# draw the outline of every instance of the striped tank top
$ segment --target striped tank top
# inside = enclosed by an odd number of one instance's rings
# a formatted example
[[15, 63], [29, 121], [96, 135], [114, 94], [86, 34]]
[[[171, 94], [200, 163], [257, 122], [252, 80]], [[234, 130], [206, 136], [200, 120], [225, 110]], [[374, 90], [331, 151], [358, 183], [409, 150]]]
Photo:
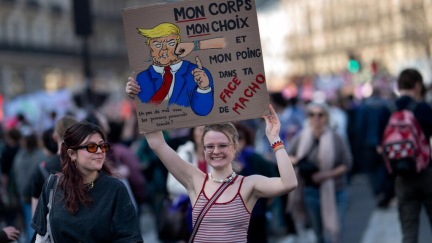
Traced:
[[[202, 220], [193, 242], [198, 243], [218, 242], [223, 243], [247, 243], [247, 233], [251, 214], [247, 209], [241, 196], [240, 191], [244, 178], [243, 176], [238, 191], [232, 200], [224, 203], [214, 203], [208, 211]], [[192, 210], [193, 226], [202, 210], [207, 204], [209, 200], [205, 194], [204, 189], [208, 176], [207, 174], [200, 194]], [[233, 182], [238, 178], [238, 174], [233, 181]]]

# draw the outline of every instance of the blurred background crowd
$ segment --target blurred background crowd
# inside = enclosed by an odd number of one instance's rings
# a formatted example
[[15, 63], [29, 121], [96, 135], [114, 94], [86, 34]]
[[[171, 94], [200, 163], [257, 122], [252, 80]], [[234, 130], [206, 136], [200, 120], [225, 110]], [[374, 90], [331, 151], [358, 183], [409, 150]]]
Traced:
[[[27, 242], [31, 215], [32, 180], [41, 163], [50, 159], [57, 153], [57, 142], [53, 138], [55, 124], [65, 116], [80, 120], [87, 119], [102, 126], [115, 153], [111, 155], [132, 196], [141, 219], [143, 233], [150, 232], [146, 242], [175, 242], [168, 236], [178, 232], [185, 232], [190, 225], [177, 223], [190, 220], [191, 205], [184, 190], [167, 171], [149, 147], [145, 139], [138, 131], [134, 102], [124, 93], [124, 86], [130, 74], [120, 8], [164, 2], [160, 0], [0, 0], [0, 164], [1, 172], [0, 229], [10, 225], [21, 231], [19, 242]], [[305, 127], [318, 126], [321, 118], [341, 139], [342, 146], [349, 150], [346, 180], [340, 185], [341, 189], [350, 188], [357, 174], [366, 178], [372, 207], [390, 208], [394, 199], [393, 180], [387, 174], [381, 157], [374, 148], [380, 143], [378, 115], [382, 109], [389, 106], [399, 95], [395, 78], [404, 68], [413, 67], [422, 73], [424, 80], [421, 100], [432, 104], [432, 64], [431, 60], [432, 30], [432, 2], [424, 0], [375, 1], [371, 0], [327, 0], [323, 1], [301, 0], [256, 0], [269, 99], [278, 114], [282, 126], [281, 137], [290, 155], [295, 155], [294, 140]], [[233, 169], [242, 175], [259, 174], [277, 177], [274, 155], [265, 136], [263, 119], [253, 119], [234, 123], [240, 134], [240, 149]], [[262, 201], [256, 205], [252, 215], [250, 233], [257, 242], [276, 241], [287, 235], [302, 235], [304, 242], [312, 242], [315, 238], [299, 229], [296, 216], [290, 213], [288, 196]], [[197, 165], [202, 170], [208, 172], [199, 140], [203, 127], [165, 131], [167, 142], [186, 160]], [[321, 112], [307, 108], [309, 102], [328, 103]], [[353, 210], [353, 196], [348, 193], [346, 200], [347, 213]], [[305, 229], [313, 228], [311, 222], [305, 222]], [[177, 238], [185, 237], [178, 233]]]

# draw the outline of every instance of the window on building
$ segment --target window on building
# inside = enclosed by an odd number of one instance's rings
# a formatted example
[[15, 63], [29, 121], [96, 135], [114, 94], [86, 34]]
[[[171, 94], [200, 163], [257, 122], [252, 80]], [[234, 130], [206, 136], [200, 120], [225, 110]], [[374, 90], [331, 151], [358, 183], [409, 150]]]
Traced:
[[35, 45], [36, 47], [43, 48], [48, 48], [50, 44], [51, 32], [51, 26], [50, 22], [47, 17], [44, 13], [40, 13], [33, 22], [31, 26], [32, 33], [31, 34], [32, 45]]
[[12, 69], [12, 68], [7, 71], [7, 75], [6, 80], [4, 80], [6, 87], [6, 93], [12, 97], [26, 93], [25, 92], [24, 71], [21, 69]]
[[14, 12], [7, 18], [6, 23], [6, 31], [5, 36], [6, 34], [8, 44], [13, 45], [25, 46], [27, 43], [28, 32], [27, 31], [27, 24], [26, 22], [27, 20], [24, 14], [21, 10], [14, 10]]

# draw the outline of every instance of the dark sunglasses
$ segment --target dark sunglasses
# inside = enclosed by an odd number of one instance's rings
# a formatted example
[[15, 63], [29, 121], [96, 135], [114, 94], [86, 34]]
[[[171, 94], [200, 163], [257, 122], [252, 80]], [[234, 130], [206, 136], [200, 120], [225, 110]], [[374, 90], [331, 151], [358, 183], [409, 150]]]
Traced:
[[91, 153], [95, 153], [100, 146], [102, 152], [106, 152], [110, 150], [110, 144], [106, 143], [103, 143], [98, 145], [94, 143], [91, 143], [91, 144], [80, 146], [79, 146], [73, 149], [79, 149], [86, 148], [87, 151]]
[[316, 117], [322, 118], [324, 115], [324, 113], [316, 113], [310, 112], [308, 115], [309, 117], [313, 117], [318, 116]]

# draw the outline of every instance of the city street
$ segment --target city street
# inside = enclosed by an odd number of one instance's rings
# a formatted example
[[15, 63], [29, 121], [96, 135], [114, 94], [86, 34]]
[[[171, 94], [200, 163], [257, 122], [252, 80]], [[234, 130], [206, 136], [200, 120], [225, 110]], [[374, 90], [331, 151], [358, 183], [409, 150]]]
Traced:
[[[432, 1], [403, 0], [387, 1], [365, 0], [233, 0], [0, 0], [0, 242], [28, 243], [35, 233], [49, 235], [42, 230], [50, 226], [49, 237], [57, 242], [104, 242], [187, 243], [167, 240], [188, 237], [188, 229], [193, 232], [194, 241], [204, 242], [313, 243], [328, 241], [340, 243], [432, 243], [432, 219], [426, 214], [432, 210]], [[199, 230], [191, 230], [191, 204], [187, 192], [197, 193], [195, 213]], [[414, 232], [410, 218], [419, 214], [419, 230]], [[390, 177], [398, 177], [398, 203]], [[403, 218], [404, 236], [399, 216]]]
[[[349, 188], [350, 196], [350, 203], [346, 218], [345, 227], [344, 242], [349, 243], [396, 243], [401, 242], [402, 236], [399, 223], [396, 202], [393, 202], [388, 209], [376, 209], [372, 195], [365, 176], [360, 175], [353, 177]], [[160, 243], [157, 239], [156, 229], [151, 214], [147, 212], [141, 215], [141, 221], [143, 237], [146, 243]], [[424, 208], [421, 215], [421, 225], [419, 235], [419, 243], [430, 243], [432, 238], [432, 234]], [[295, 236], [289, 236], [278, 238], [270, 238], [269, 243], [314, 243], [310, 241], [314, 238], [312, 232], [308, 232], [307, 237], [297, 241]]]

